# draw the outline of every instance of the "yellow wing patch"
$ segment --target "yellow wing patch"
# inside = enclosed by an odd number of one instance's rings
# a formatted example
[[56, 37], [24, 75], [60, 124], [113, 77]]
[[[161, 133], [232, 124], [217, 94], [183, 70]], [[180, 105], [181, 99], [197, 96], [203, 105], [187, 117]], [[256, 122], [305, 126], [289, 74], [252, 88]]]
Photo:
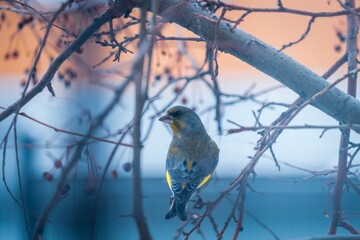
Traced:
[[172, 184], [170, 175], [168, 171], [166, 171], [166, 180], [170, 189], [172, 189]]
[[186, 164], [188, 172], [189, 173], [191, 171], [193, 164], [191, 161], [187, 160], [186, 159]]
[[204, 178], [201, 182], [197, 188], [198, 190], [200, 188], [210, 180], [212, 176], [210, 173], [209, 175]]
[[[198, 189], [205, 185], [211, 178], [213, 176], [210, 174], [206, 176], [200, 183], [196, 189]], [[166, 171], [166, 180], [168, 185], [171, 190], [172, 190], [172, 184], [170, 175], [168, 171]], [[187, 183], [182, 183], [182, 189], [186, 188]]]

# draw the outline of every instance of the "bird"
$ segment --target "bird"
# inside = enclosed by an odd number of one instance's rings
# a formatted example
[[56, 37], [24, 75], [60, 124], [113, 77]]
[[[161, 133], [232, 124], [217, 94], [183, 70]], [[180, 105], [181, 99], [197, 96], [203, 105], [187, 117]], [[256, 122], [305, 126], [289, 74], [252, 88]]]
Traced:
[[166, 219], [170, 219], [176, 216], [184, 222], [187, 218], [187, 203], [195, 194], [209, 182], [219, 161], [219, 149], [216, 143], [209, 136], [199, 116], [190, 108], [183, 106], [173, 106], [158, 120], [170, 125], [172, 132], [172, 139], [168, 151], [166, 161], [166, 171], [165, 176], [169, 187], [172, 192], [172, 196], [169, 210], [165, 216]]

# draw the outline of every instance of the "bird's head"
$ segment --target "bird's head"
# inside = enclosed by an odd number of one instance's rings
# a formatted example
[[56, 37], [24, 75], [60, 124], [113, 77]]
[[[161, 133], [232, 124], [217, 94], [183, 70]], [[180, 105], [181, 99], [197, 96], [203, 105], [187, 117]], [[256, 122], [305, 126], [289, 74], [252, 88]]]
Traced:
[[169, 124], [174, 134], [174, 135], [178, 135], [180, 133], [181, 135], [185, 134], [194, 133], [205, 131], [205, 129], [200, 119], [196, 113], [191, 109], [187, 107], [181, 106], [174, 106], [167, 111], [165, 115], [158, 120], [166, 123]]

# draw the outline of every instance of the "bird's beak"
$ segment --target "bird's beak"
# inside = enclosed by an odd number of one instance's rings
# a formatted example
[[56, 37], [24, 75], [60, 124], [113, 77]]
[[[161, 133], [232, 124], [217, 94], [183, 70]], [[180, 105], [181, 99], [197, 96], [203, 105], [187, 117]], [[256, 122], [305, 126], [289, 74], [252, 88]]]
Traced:
[[160, 118], [159, 117], [159, 121], [161, 121], [168, 124], [172, 124], [174, 123], [174, 119], [168, 114], [165, 115]]

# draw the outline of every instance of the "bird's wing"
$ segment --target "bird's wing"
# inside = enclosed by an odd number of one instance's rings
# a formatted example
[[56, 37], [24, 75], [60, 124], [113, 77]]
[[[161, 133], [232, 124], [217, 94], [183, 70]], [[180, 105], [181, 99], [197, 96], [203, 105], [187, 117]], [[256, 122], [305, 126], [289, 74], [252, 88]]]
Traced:
[[190, 192], [194, 191], [200, 188], [204, 185], [211, 179], [212, 171], [209, 172], [207, 169], [200, 165], [195, 162], [193, 162], [192, 167], [189, 172], [189, 185], [188, 183], [186, 187], [189, 192]]
[[204, 168], [200, 166], [196, 162], [192, 162], [185, 160], [174, 168], [168, 168], [166, 172], [166, 179], [169, 186], [176, 195], [181, 193], [185, 195], [190, 194], [201, 187], [209, 181], [211, 177], [211, 173], [207, 174]]
[[185, 156], [176, 152], [169, 151], [166, 163], [166, 176], [167, 182], [171, 190], [175, 193], [179, 193], [185, 189], [185, 192], [193, 192], [201, 187], [209, 181], [214, 170], [218, 162], [218, 153], [219, 151], [215, 142], [211, 140], [207, 144], [205, 153], [201, 156], [190, 156], [196, 159], [196, 161], [191, 161], [185, 158]]

